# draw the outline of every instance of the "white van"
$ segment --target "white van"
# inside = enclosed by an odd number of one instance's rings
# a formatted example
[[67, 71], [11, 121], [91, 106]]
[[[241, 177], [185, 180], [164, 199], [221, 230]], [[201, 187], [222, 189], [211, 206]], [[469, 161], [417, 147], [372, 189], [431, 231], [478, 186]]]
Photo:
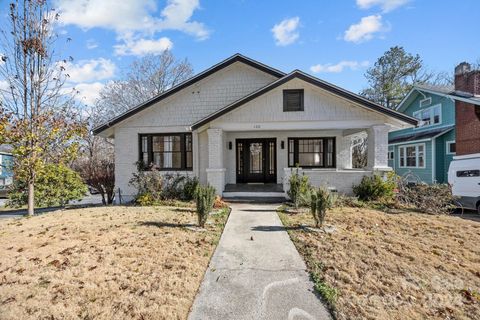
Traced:
[[448, 181], [452, 188], [453, 195], [460, 197], [460, 202], [465, 208], [477, 210], [480, 214], [480, 153], [462, 156], [455, 156], [450, 164], [448, 172]]

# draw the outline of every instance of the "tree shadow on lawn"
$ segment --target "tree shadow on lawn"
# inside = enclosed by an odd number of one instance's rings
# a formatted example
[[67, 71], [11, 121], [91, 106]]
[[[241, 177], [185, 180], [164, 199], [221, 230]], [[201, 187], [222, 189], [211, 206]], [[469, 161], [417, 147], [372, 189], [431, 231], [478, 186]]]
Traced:
[[293, 226], [289, 227], [281, 226], [255, 226], [250, 229], [253, 231], [272, 232], [295, 230], [300, 230], [305, 229], [301, 226]]
[[195, 213], [195, 209], [193, 208], [176, 208], [172, 209], [173, 211], [178, 212], [194, 213]]
[[193, 223], [172, 223], [153, 221], [143, 221], [145, 222], [140, 222], [139, 225], [144, 226], [152, 226], [160, 228], [181, 228], [192, 227], [196, 227], [197, 225]]

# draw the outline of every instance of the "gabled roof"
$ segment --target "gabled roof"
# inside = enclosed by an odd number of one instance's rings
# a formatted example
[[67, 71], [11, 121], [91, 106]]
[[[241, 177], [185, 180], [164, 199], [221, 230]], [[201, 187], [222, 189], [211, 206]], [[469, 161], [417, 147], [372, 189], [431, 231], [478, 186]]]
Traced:
[[400, 103], [397, 107], [396, 110], [400, 112], [404, 112], [413, 98], [420, 92], [422, 92], [436, 95], [449, 98], [455, 100], [461, 101], [473, 104], [480, 106], [480, 97], [474, 95], [466, 92], [456, 91], [453, 86], [438, 86], [426, 84], [418, 84], [413, 87]]
[[192, 125], [192, 129], [196, 129], [221, 116], [266, 93], [291, 80], [297, 78], [328, 91], [334, 94], [359, 104], [367, 108], [387, 115], [410, 124], [415, 125], [419, 122], [417, 119], [391, 109], [384, 107], [369, 100], [361, 96], [344, 89], [322, 80], [307, 74], [299, 70], [296, 70], [246, 96], [208, 116]]
[[238, 53], [221, 62], [183, 82], [156, 96], [142, 103], [122, 114], [95, 128], [92, 133], [97, 134], [122, 121], [147, 108], [158, 102], [207, 77], [222, 69], [227, 67], [236, 62], [241, 62], [278, 78], [283, 77], [286, 73], [249, 58]]
[[454, 125], [451, 125], [451, 126], [440, 128], [435, 129], [426, 131], [416, 132], [400, 136], [395, 137], [391, 139], [389, 139], [389, 144], [412, 142], [420, 140], [424, 140], [438, 137], [454, 129]]

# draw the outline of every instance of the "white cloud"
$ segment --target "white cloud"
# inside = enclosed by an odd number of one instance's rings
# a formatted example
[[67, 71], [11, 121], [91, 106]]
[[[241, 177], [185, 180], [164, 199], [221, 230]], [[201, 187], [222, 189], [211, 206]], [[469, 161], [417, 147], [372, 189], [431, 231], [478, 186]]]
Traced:
[[156, 40], [142, 39], [135, 40], [131, 39], [126, 39], [124, 44], [116, 45], [114, 47], [116, 55], [128, 55], [143, 56], [147, 54], [159, 54], [163, 52], [172, 48], [173, 44], [171, 40], [167, 37], [163, 37]]
[[115, 74], [116, 70], [116, 66], [111, 60], [102, 58], [87, 60], [82, 60], [75, 64], [68, 62], [64, 65], [65, 69], [65, 73], [69, 75], [68, 81], [74, 83], [92, 82], [97, 81], [104, 80], [112, 78]]
[[208, 38], [210, 32], [203, 23], [191, 20], [193, 13], [200, 8], [199, 0], [168, 0], [166, 6], [160, 13], [161, 17], [157, 17], [151, 14], [157, 12], [157, 6], [155, 0], [55, 0], [55, 4], [59, 8], [60, 14], [60, 22], [65, 25], [75, 25], [84, 29], [89, 29], [97, 27], [113, 30], [121, 37], [128, 32], [136, 32], [150, 35], [165, 30], [177, 30], [193, 35], [198, 39], [202, 40]]
[[294, 17], [292, 18], [283, 20], [279, 23], [275, 25], [271, 30], [275, 39], [276, 45], [281, 46], [286, 46], [294, 43], [299, 37], [299, 33], [297, 30], [299, 26], [300, 18], [298, 17]]
[[210, 31], [203, 25], [205, 24], [195, 21], [190, 21], [194, 11], [200, 8], [199, 0], [168, 0], [167, 6], [163, 9], [161, 14], [164, 19], [157, 24], [162, 29], [166, 29], [179, 30], [189, 34], [194, 35], [197, 39], [202, 40], [208, 38]]
[[[99, 82], [92, 83], [80, 83], [73, 86], [78, 93], [75, 98], [82, 103], [88, 105], [93, 105], [100, 95], [100, 92], [106, 84]], [[66, 88], [65, 91], [69, 92], [74, 88]]]
[[90, 49], [94, 49], [98, 47], [98, 43], [93, 39], [88, 39], [86, 43], [86, 45], [87, 49], [92, 50]]
[[356, 0], [357, 6], [362, 9], [368, 9], [374, 6], [380, 6], [383, 11], [383, 12], [387, 12], [391, 11], [408, 3], [411, 0]]
[[335, 64], [318, 64], [311, 67], [310, 68], [311, 71], [315, 73], [322, 73], [320, 72], [329, 73], [339, 73], [343, 71], [344, 69], [348, 68], [352, 70], [358, 70], [359, 68], [366, 67], [370, 64], [369, 63], [368, 61], [357, 62], [359, 61], [349, 61], [345, 60], [339, 62]]
[[375, 33], [386, 31], [386, 29], [382, 22], [382, 15], [370, 15], [372, 16], [363, 17], [359, 23], [351, 25], [345, 32], [343, 39], [346, 41], [358, 43], [370, 40], [372, 39]]

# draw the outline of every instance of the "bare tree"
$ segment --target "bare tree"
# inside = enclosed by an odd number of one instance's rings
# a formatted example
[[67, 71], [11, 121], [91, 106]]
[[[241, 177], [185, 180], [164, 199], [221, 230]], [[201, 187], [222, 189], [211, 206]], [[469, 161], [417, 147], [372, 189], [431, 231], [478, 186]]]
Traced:
[[361, 135], [354, 137], [352, 140], [352, 167], [355, 168], [365, 168], [367, 165], [367, 135]]
[[133, 62], [128, 68], [128, 70], [120, 80], [116, 80], [107, 84], [100, 93], [100, 97], [96, 103], [102, 120], [106, 121], [115, 116], [122, 113], [184, 81], [193, 75], [193, 70], [191, 65], [186, 59], [182, 60], [177, 60], [170, 51], [165, 51], [159, 55], [148, 55], [140, 59]]
[[87, 115], [85, 120], [89, 125], [90, 129], [83, 140], [80, 149], [79, 157], [75, 161], [72, 166], [80, 175], [87, 185], [99, 192], [102, 198], [103, 205], [112, 204], [115, 196], [114, 153], [114, 145], [112, 139], [109, 139], [93, 135], [92, 129], [98, 124], [97, 110], [94, 106], [89, 108], [85, 105], [84, 115]]
[[8, 143], [13, 147], [15, 179], [23, 179], [28, 187], [28, 215], [34, 215], [34, 185], [36, 176], [48, 160], [68, 161], [75, 157], [78, 146], [77, 138], [83, 134], [84, 126], [77, 119], [71, 108], [74, 96], [66, 94], [63, 87], [66, 77], [63, 66], [67, 61], [57, 61], [54, 47], [59, 37], [53, 31], [53, 26], [59, 15], [49, 8], [47, 0], [18, 0], [9, 4], [9, 23], [2, 26], [0, 32], [1, 49], [0, 54], [0, 80], [6, 84], [0, 91], [2, 97], [0, 115], [0, 143]]

